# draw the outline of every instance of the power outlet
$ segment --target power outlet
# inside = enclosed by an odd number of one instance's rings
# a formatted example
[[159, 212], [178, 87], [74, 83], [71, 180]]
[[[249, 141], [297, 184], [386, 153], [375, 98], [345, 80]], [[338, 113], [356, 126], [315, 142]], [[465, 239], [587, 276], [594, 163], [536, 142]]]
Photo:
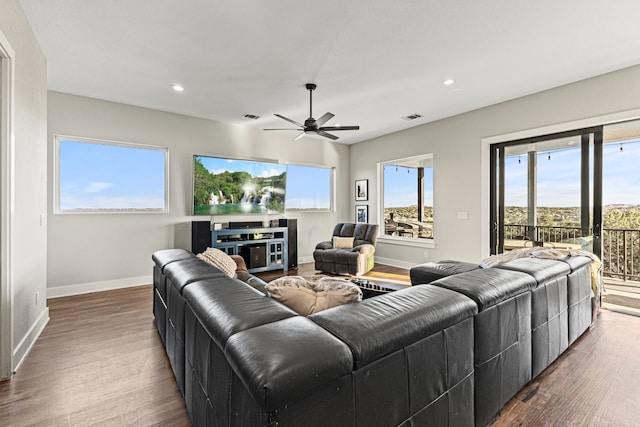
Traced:
[[424, 258], [427, 259], [429, 258], [429, 252], [426, 250], [424, 250], [423, 255]]

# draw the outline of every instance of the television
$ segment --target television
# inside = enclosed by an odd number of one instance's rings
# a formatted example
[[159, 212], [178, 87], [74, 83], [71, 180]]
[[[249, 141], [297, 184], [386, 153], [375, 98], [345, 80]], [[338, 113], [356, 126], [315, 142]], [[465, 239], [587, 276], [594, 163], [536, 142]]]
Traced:
[[193, 215], [200, 215], [272, 214], [283, 214], [285, 209], [286, 166], [276, 163], [242, 160], [194, 155], [193, 186]]

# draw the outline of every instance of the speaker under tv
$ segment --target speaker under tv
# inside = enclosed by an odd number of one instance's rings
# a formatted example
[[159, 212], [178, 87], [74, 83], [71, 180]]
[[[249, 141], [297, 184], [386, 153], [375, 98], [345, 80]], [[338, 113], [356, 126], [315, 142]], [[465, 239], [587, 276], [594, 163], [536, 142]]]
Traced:
[[240, 254], [245, 261], [249, 269], [262, 267], [266, 267], [266, 245], [258, 245], [256, 246], [244, 246], [240, 247]]
[[192, 247], [191, 251], [195, 254], [202, 253], [208, 248], [212, 246], [212, 242], [211, 229], [210, 221], [192, 221]]
[[271, 223], [272, 226], [284, 227], [288, 227], [288, 269], [298, 269], [297, 237], [297, 219], [290, 219], [282, 218], [277, 220], [273, 220]]

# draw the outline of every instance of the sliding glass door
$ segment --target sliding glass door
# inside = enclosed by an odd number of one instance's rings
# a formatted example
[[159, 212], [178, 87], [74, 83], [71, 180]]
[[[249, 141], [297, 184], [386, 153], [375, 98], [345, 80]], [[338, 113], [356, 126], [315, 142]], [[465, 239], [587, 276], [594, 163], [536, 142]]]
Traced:
[[562, 249], [585, 250], [601, 255], [602, 204], [602, 127], [584, 129], [491, 145], [491, 240], [491, 253], [496, 254], [515, 249], [536, 246]]

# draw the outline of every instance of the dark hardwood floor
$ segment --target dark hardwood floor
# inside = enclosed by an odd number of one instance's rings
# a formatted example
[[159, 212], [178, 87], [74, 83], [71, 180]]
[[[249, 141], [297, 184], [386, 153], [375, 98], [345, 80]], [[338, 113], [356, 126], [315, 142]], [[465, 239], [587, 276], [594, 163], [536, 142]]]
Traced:
[[128, 426], [137, 425], [190, 426], [189, 420], [166, 355], [152, 321], [152, 286], [137, 287], [48, 300], [51, 320], [11, 381], [0, 383], [0, 426]]
[[[189, 420], [165, 353], [152, 322], [152, 286], [131, 288], [49, 300], [51, 321], [11, 381], [0, 383], [0, 426], [189, 426]], [[603, 310], [596, 324], [553, 364], [508, 403], [493, 427], [512, 426], [638, 426], [640, 416], [640, 318]], [[370, 277], [382, 280], [407, 280], [406, 270], [377, 265]], [[306, 264], [290, 274], [308, 275], [314, 273], [312, 265]]]

